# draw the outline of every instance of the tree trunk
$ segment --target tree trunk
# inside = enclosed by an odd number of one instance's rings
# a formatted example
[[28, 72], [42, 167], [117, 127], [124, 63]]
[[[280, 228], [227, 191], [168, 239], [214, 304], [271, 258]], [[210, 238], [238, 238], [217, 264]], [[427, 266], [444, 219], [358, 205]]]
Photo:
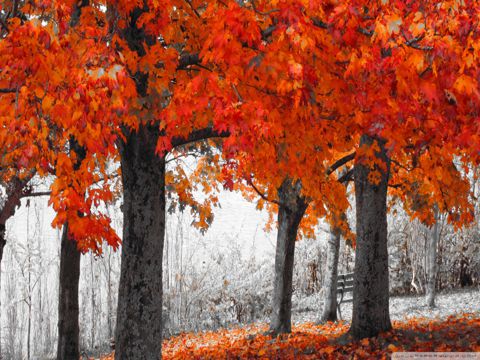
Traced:
[[156, 141], [158, 137], [158, 130], [141, 125], [137, 132], [128, 135], [125, 143], [121, 144], [121, 160], [124, 197], [123, 210], [124, 220], [121, 272], [119, 288], [115, 348], [116, 346], [115, 359], [153, 360], [161, 358], [162, 332], [162, 259], [165, 229], [165, 158], [155, 155]]
[[[70, 359], [75, 359], [79, 358], [79, 308], [78, 293], [80, 277], [80, 261], [81, 253], [77, 248], [77, 244], [75, 240], [69, 236], [68, 223], [64, 223], [61, 241], [59, 287], [58, 326], [57, 360]], [[86, 158], [86, 150], [72, 137], [69, 142], [70, 146], [70, 151], [75, 153], [77, 157], [73, 167], [75, 171], [79, 170], [83, 160]]]
[[32, 178], [35, 172], [30, 172], [24, 179], [20, 180], [19, 178], [15, 177], [8, 182], [10, 183], [2, 184], [5, 188], [6, 192], [6, 196], [0, 208], [0, 264], [2, 260], [4, 248], [6, 244], [6, 223], [10, 218], [14, 216], [16, 209], [21, 205], [21, 199], [24, 195], [27, 190], [27, 185]]
[[341, 231], [337, 228], [333, 228], [330, 235], [328, 242], [326, 274], [323, 292], [323, 310], [319, 322], [322, 323], [329, 321], [337, 321], [337, 279], [338, 271], [339, 251], [341, 235]]
[[274, 335], [291, 332], [292, 283], [294, 260], [295, 240], [296, 242], [298, 228], [308, 205], [306, 201], [301, 194], [301, 185], [298, 181], [295, 185], [287, 178], [278, 190], [279, 205], [278, 216], [278, 227], [276, 251], [274, 288], [272, 310], [270, 329], [270, 333]]
[[356, 227], [356, 247], [352, 321], [349, 333], [356, 339], [377, 336], [380, 332], [392, 329], [389, 313], [389, 284], [387, 238], [387, 189], [389, 177], [390, 166], [384, 145], [384, 141], [374, 139], [365, 135], [361, 137], [360, 146], [371, 146], [376, 141], [381, 150], [376, 153], [377, 160], [381, 161], [381, 166], [376, 165], [374, 171], [380, 172], [380, 180], [378, 184], [374, 184], [369, 181], [368, 176], [372, 171], [369, 164], [357, 163], [355, 167]]
[[64, 224], [61, 240], [60, 275], [59, 286], [58, 331], [57, 360], [77, 359], [80, 357], [79, 348], [79, 310], [78, 293], [80, 273], [80, 261], [81, 253], [79, 252], [75, 241], [68, 236], [68, 224]]
[[91, 318], [90, 339], [91, 343], [89, 344], [92, 350], [95, 346], [96, 323], [95, 311], [96, 309], [95, 294], [95, 286], [96, 288], [94, 273], [94, 269], [93, 254], [90, 254], [90, 291], [91, 313]]
[[434, 212], [435, 222], [432, 228], [428, 233], [427, 248], [427, 272], [426, 297], [427, 305], [431, 308], [435, 307], [436, 284], [437, 266], [437, 246], [439, 239], [439, 231], [438, 226], [439, 218], [438, 213], [438, 209], [435, 205]]
[[4, 223], [0, 223], [0, 263], [1, 263], [3, 256], [3, 251], [6, 244], [6, 224]]
[[110, 248], [108, 251], [108, 255], [107, 259], [108, 263], [107, 274], [107, 313], [108, 335], [110, 342], [112, 339], [113, 333], [112, 312], [112, 274], [111, 255]]

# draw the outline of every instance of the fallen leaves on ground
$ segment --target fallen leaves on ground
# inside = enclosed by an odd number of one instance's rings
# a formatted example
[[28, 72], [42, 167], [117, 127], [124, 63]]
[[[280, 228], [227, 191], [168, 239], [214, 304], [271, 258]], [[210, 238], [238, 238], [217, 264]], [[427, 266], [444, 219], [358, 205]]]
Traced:
[[[393, 322], [394, 329], [377, 337], [354, 341], [349, 340], [345, 335], [349, 326], [346, 322], [317, 325], [310, 323], [294, 326], [292, 333], [274, 339], [270, 336], [264, 334], [268, 329], [266, 325], [248, 326], [241, 328], [194, 334], [186, 333], [164, 341], [163, 359], [340, 359], [344, 358], [363, 359], [373, 358], [384, 359], [393, 352], [411, 351], [420, 352], [438, 351], [443, 352], [480, 352], [480, 320], [478, 313], [451, 316], [441, 321], [421, 318]], [[101, 359], [106, 360], [113, 359], [115, 355], [111, 354]]]

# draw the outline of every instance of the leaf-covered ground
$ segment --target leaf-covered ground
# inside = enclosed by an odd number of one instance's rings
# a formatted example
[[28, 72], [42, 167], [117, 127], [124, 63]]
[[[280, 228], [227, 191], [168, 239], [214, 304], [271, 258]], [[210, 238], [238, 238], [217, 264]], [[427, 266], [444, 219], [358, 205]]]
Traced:
[[[473, 352], [480, 352], [480, 317], [478, 313], [466, 313], [461, 315], [451, 316], [441, 321], [423, 318], [419, 318], [393, 322], [394, 330], [383, 334], [379, 337], [355, 341], [351, 341], [343, 335], [348, 331], [348, 324], [344, 322], [334, 324], [318, 325], [307, 323], [294, 327], [292, 334], [274, 339], [263, 334], [267, 329], [266, 325], [251, 326], [242, 328], [194, 334], [183, 334], [165, 341], [163, 348], [164, 359], [329, 359], [356, 358], [360, 359], [377, 358], [387, 358], [392, 352], [411, 351], [435, 351], [448, 352], [452, 351]], [[101, 359], [108, 360], [113, 359], [113, 354]]]

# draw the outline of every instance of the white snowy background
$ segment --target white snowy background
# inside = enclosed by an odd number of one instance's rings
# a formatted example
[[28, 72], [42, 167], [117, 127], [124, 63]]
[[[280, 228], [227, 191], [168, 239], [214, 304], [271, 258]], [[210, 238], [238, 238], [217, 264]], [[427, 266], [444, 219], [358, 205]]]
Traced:
[[[263, 230], [268, 219], [267, 212], [256, 210], [256, 204], [247, 202], [240, 194], [222, 191], [219, 195], [221, 208], [215, 210], [215, 220], [205, 235], [190, 226], [192, 219], [188, 211], [168, 215], [164, 260], [164, 304], [165, 336], [171, 336], [183, 331], [198, 331], [268, 320], [272, 288], [276, 230], [267, 233]], [[28, 359], [50, 359], [55, 357], [56, 345], [60, 231], [49, 226], [54, 215], [45, 196], [22, 200], [22, 204], [8, 224], [8, 237], [1, 266], [0, 340], [2, 359]], [[458, 289], [458, 273], [462, 263], [466, 264], [469, 276], [478, 284], [480, 275], [480, 248], [478, 224], [456, 235], [443, 221], [441, 228], [439, 286], [445, 290], [437, 298], [437, 309], [428, 310], [421, 292], [425, 282], [424, 265], [426, 228], [408, 220], [400, 210], [396, 215], [389, 217], [389, 243], [392, 298], [390, 308], [392, 319], [399, 320], [414, 316], [443, 318], [448, 315], [466, 312], [479, 312], [480, 292], [478, 286]], [[79, 289], [81, 346], [83, 353], [96, 356], [110, 351], [109, 343], [114, 334], [116, 311], [116, 302], [120, 265], [120, 249], [116, 253], [106, 246], [101, 257], [86, 254], [82, 256], [80, 290]], [[321, 292], [326, 254], [326, 235], [324, 224], [318, 228], [315, 239], [304, 239], [296, 243], [293, 303], [293, 322], [315, 321], [321, 309]], [[339, 268], [340, 273], [353, 271], [354, 252], [342, 240]], [[108, 208], [117, 232], [121, 235], [122, 216], [117, 204]], [[344, 318], [348, 320], [351, 314], [351, 303], [341, 307]], [[354, 217], [352, 211], [348, 216], [352, 223]], [[414, 295], [415, 287], [420, 291]]]

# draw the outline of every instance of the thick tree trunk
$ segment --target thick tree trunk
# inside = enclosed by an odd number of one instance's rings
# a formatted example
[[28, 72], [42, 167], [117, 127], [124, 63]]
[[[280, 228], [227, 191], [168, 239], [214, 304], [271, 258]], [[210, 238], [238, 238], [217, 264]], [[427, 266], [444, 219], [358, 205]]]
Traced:
[[278, 190], [278, 197], [280, 203], [278, 213], [278, 227], [276, 251], [274, 288], [270, 332], [274, 335], [291, 332], [292, 281], [293, 273], [295, 244], [298, 228], [308, 205], [304, 198], [301, 195], [301, 186], [299, 182], [294, 184], [289, 180], [285, 180], [282, 185]]
[[162, 331], [162, 259], [165, 229], [165, 158], [155, 155], [156, 138], [158, 140], [158, 131], [141, 125], [138, 131], [127, 136], [126, 143], [121, 144], [121, 158], [124, 199], [123, 207], [124, 221], [121, 272], [119, 289], [115, 345], [116, 349], [115, 356], [116, 360], [123, 359], [161, 359]]
[[328, 241], [327, 258], [327, 262], [323, 292], [323, 309], [319, 321], [322, 323], [329, 321], [337, 321], [337, 279], [338, 271], [339, 251], [341, 235], [341, 231], [337, 228], [333, 228], [330, 234], [330, 237]]
[[60, 277], [59, 283], [58, 330], [57, 360], [77, 359], [80, 357], [79, 348], [79, 309], [78, 294], [80, 274], [80, 263], [81, 253], [78, 251], [76, 242], [68, 236], [68, 224], [64, 224], [61, 240]]
[[[357, 163], [355, 170], [356, 221], [356, 248], [352, 322], [349, 332], [355, 339], [377, 336], [380, 332], [392, 329], [389, 313], [389, 284], [387, 238], [387, 188], [389, 177], [389, 161], [384, 146], [384, 141], [376, 141], [381, 150], [376, 154], [377, 160], [381, 160], [383, 166], [374, 166], [381, 175], [379, 184], [374, 184], [369, 181], [368, 177], [371, 172], [370, 164]], [[365, 134], [361, 139], [360, 146], [372, 146], [375, 140]]]
[[428, 233], [427, 248], [426, 257], [427, 255], [427, 274], [426, 295], [426, 299], [427, 305], [431, 308], [435, 307], [436, 284], [437, 266], [437, 246], [439, 239], [439, 232], [438, 225], [439, 219], [437, 206], [434, 211], [435, 218], [435, 222], [432, 228]]

